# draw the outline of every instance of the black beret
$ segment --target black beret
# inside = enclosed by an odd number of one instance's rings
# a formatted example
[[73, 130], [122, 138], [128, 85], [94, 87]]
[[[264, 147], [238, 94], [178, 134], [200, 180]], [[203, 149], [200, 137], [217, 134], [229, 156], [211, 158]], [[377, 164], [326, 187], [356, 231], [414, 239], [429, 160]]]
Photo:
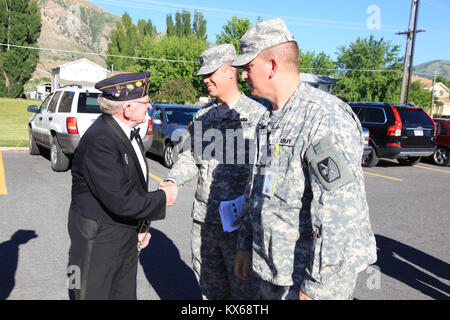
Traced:
[[150, 83], [150, 72], [142, 72], [140, 73], [120, 73], [104, 79], [99, 82], [95, 84], [95, 88], [102, 92], [102, 96], [108, 100], [119, 101], [134, 100], [145, 96], [148, 94], [148, 90]]

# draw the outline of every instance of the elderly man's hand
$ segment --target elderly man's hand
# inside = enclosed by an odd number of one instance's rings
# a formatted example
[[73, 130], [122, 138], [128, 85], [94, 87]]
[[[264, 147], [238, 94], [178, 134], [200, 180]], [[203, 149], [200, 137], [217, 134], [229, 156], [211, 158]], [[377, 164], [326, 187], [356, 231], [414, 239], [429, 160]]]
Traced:
[[138, 241], [141, 242], [139, 249], [141, 250], [148, 246], [151, 236], [150, 232], [140, 232], [142, 233], [138, 233]]
[[166, 194], [166, 205], [169, 206], [173, 205], [177, 197], [178, 193], [178, 188], [174, 182], [170, 181], [164, 181], [158, 184], [158, 190], [163, 190]]

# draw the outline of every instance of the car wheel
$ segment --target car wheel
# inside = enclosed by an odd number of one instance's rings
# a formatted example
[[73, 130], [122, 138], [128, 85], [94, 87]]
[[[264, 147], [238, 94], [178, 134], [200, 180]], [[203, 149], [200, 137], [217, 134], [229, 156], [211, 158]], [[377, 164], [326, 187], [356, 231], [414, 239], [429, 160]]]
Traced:
[[165, 145], [165, 147], [163, 153], [163, 160], [164, 164], [167, 168], [171, 168], [172, 167], [174, 163], [173, 158], [173, 147], [172, 143], [168, 142]]
[[29, 154], [32, 155], [39, 155], [40, 153], [39, 147], [38, 147], [34, 138], [32, 134], [31, 130], [29, 130]]
[[412, 166], [418, 163], [421, 159], [421, 157], [407, 157], [409, 158], [401, 159], [397, 159], [400, 165], [408, 166]]
[[377, 165], [379, 161], [378, 155], [377, 157], [374, 147], [372, 150], [362, 162], [362, 166], [365, 167], [372, 167]]
[[70, 164], [70, 160], [63, 152], [60, 146], [56, 137], [53, 137], [50, 151], [50, 155], [51, 167], [54, 171], [59, 172], [63, 172], [68, 170]]
[[450, 163], [450, 153], [448, 148], [442, 146], [438, 146], [435, 151], [432, 157], [434, 164], [441, 166], [448, 166]]

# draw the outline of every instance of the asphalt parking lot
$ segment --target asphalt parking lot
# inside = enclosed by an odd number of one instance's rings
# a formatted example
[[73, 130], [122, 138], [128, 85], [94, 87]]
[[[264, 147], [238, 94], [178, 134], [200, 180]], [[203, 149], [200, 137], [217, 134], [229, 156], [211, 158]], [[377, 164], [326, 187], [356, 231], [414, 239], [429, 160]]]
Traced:
[[[450, 237], [449, 233], [450, 217], [450, 167], [438, 167], [424, 162], [412, 167], [401, 167], [394, 161], [381, 161], [378, 167], [364, 168], [371, 222], [377, 240], [378, 262], [360, 274], [354, 298], [365, 300], [450, 299]], [[0, 299], [54, 299], [63, 300], [68, 299], [66, 274], [69, 243], [67, 232], [67, 214], [70, 203], [71, 173], [56, 173], [51, 170], [49, 160], [42, 156], [30, 156], [27, 151], [0, 151]], [[152, 225], [152, 239], [149, 247], [141, 252], [138, 276], [138, 299], [199, 299], [199, 290], [190, 264], [190, 212], [195, 185], [191, 183], [181, 190], [176, 204], [168, 209], [167, 218]], [[156, 188], [159, 179], [163, 178], [167, 171], [156, 158], [149, 158], [151, 187]]]

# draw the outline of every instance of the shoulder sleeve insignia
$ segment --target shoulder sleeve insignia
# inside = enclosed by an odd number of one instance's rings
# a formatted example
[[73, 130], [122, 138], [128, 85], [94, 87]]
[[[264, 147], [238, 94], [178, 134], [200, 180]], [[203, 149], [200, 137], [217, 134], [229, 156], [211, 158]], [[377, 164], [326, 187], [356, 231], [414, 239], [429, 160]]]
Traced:
[[318, 181], [326, 191], [331, 191], [341, 187], [353, 181], [356, 177], [353, 167], [343, 154], [343, 151], [339, 149], [333, 141], [328, 136], [313, 144], [306, 150], [305, 158], [309, 165], [310, 171], [313, 175], [317, 177]]
[[329, 183], [330, 183], [340, 178], [340, 172], [338, 167], [334, 160], [330, 157], [327, 158], [318, 163], [318, 170], [322, 177]]

